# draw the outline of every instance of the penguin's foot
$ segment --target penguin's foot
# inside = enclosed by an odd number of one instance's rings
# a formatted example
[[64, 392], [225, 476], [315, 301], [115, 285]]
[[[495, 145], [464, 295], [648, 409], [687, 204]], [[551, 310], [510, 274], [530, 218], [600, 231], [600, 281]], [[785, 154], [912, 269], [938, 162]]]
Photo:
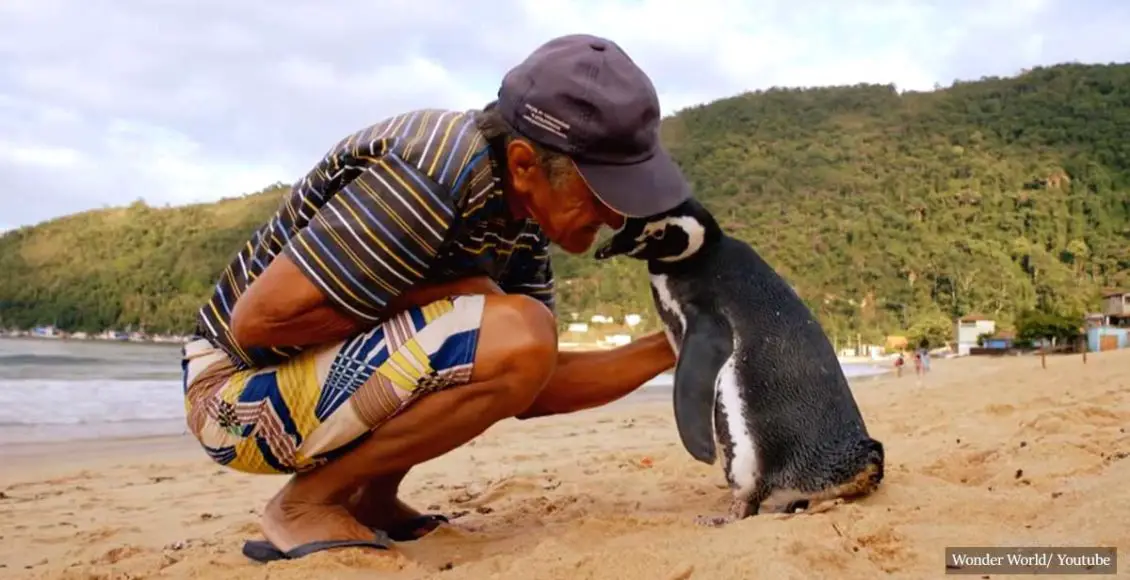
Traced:
[[698, 516], [695, 522], [699, 525], [711, 527], [719, 527], [727, 525], [748, 517], [757, 513], [757, 508], [748, 501], [741, 499], [736, 499], [731, 503], [727, 515], [703, 516]]
[[784, 513], [793, 514], [807, 511], [810, 503], [808, 499], [800, 499], [802, 500], [797, 500], [790, 503], [784, 508]]
[[803, 512], [812, 515], [827, 512], [845, 504], [845, 499], [841, 498], [834, 498], [829, 501], [824, 501], [810, 507]]
[[743, 519], [758, 513], [760, 505], [756, 504], [744, 499], [735, 498], [732, 502], [729, 508], [729, 512], [728, 516], [734, 520]]
[[775, 519], [780, 520], [790, 519], [802, 515], [813, 515], [829, 511], [845, 503], [842, 498], [836, 498], [809, 504], [809, 500], [802, 500], [792, 503], [787, 506], [779, 513], [775, 515]]

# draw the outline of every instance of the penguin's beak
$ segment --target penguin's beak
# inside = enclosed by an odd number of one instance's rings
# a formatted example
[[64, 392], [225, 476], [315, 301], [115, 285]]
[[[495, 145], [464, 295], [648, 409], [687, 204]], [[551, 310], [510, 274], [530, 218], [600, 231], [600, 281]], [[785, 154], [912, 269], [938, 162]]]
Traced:
[[605, 260], [612, 257], [623, 255], [633, 255], [644, 247], [644, 244], [638, 242], [622, 227], [600, 244], [594, 254], [595, 260]]
[[612, 256], [617, 254], [617, 252], [613, 252], [613, 240], [611, 238], [595, 250], [594, 257], [597, 260], [604, 260]]
[[645, 244], [636, 242], [628, 238], [614, 236], [599, 247], [594, 254], [594, 258], [598, 260], [603, 260], [617, 256], [625, 255], [634, 257], [637, 253], [644, 248]]

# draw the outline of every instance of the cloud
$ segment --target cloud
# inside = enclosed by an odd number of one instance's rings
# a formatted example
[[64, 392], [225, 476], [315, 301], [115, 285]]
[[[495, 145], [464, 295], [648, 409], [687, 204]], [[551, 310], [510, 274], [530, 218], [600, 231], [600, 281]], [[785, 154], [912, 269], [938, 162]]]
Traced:
[[257, 190], [270, 183], [298, 179], [330, 146], [346, 134], [397, 112], [418, 107], [471, 108], [493, 99], [501, 75], [543, 41], [562, 33], [589, 32], [614, 38], [654, 78], [665, 112], [752, 89], [782, 86], [892, 82], [904, 89], [926, 90], [959, 78], [1014, 74], [1024, 67], [1074, 60], [1091, 62], [1130, 61], [1130, 38], [1119, 27], [1130, 20], [1130, 5], [1113, 0], [955, 0], [951, 1], [713, 0], [503, 0], [486, 4], [440, 0], [339, 0], [331, 4], [292, 0], [214, 0], [95, 3], [72, 0], [6, 0], [0, 4], [0, 196], [5, 200], [2, 222], [12, 227], [95, 207], [126, 204], [140, 197], [153, 204], [206, 201]]

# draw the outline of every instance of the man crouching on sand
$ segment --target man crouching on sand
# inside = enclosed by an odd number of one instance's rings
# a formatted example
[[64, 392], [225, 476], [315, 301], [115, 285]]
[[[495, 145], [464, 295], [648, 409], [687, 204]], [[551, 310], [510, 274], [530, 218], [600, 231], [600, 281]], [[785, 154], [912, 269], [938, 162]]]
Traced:
[[214, 461], [246, 473], [295, 474], [265, 507], [260, 524], [267, 541], [248, 541], [243, 553], [258, 561], [295, 558], [324, 549], [352, 546], [386, 549], [390, 542], [416, 539], [446, 520], [442, 515], [422, 515], [398, 500], [398, 486], [410, 468], [463, 445], [502, 418], [523, 419], [594, 408], [626, 395], [676, 362], [662, 332], [608, 352], [558, 353], [549, 241], [576, 255], [590, 249], [601, 226], [620, 227], [624, 215], [643, 216], [668, 210], [687, 198], [689, 187], [658, 141], [659, 101], [650, 80], [613, 41], [574, 34], [549, 41], [505, 76], [496, 101], [481, 111], [420, 110], [393, 117], [342, 139], [289, 193], [274, 216], [256, 232], [220, 276], [212, 299], [199, 311], [197, 336], [184, 348], [184, 382], [188, 426]]

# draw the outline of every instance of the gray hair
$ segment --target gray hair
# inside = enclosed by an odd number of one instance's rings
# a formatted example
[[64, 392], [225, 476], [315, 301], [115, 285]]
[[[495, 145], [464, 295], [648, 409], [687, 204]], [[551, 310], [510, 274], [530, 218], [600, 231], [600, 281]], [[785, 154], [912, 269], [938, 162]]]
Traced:
[[530, 139], [522, 137], [506, 121], [496, 107], [492, 104], [486, 107], [476, 120], [478, 128], [485, 138], [490, 140], [501, 136], [505, 138], [505, 143], [509, 144], [514, 139], [521, 138], [531, 145], [537, 155], [537, 161], [544, 171], [551, 187], [556, 190], [564, 186], [567, 182], [577, 171], [575, 164], [567, 155], [548, 149]]

